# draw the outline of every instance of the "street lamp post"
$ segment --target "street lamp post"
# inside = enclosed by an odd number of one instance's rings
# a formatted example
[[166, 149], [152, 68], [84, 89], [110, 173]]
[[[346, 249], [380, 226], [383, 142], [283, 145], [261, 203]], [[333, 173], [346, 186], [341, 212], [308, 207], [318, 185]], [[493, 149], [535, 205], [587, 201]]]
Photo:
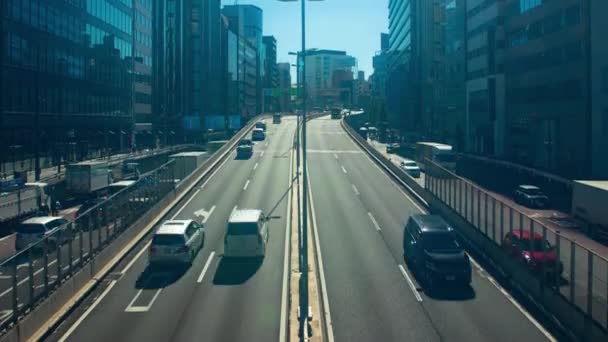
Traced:
[[[302, 278], [300, 290], [300, 313], [301, 317], [300, 322], [300, 334], [302, 341], [308, 337], [304, 335], [306, 321], [309, 314], [308, 309], [308, 212], [307, 208], [308, 198], [308, 184], [307, 169], [306, 146], [306, 119], [307, 115], [306, 100], [306, 79], [305, 75], [306, 65], [305, 61], [306, 41], [305, 10], [306, 12], [305, 0], [301, 0], [301, 24], [302, 46], [301, 56], [302, 60], [302, 75], [300, 83], [302, 88], [301, 92], [302, 96], [302, 148], [303, 152], [302, 165], [302, 176], [303, 188], [302, 203], [303, 207], [302, 228], [301, 265]], [[299, 0], [279, 0], [286, 2], [288, 1], [295, 2]], [[311, 1], [324, 1], [322, 0], [308, 0]]]

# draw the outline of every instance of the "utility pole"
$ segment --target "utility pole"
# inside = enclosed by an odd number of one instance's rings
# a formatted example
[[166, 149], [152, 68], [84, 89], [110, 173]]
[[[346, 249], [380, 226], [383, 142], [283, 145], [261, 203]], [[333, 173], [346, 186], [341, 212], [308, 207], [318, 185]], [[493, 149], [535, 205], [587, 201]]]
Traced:
[[305, 55], [306, 51], [305, 18], [305, 7], [306, 0], [301, 0], [302, 50], [302, 75], [301, 79], [303, 104], [302, 102], [302, 156], [303, 189], [302, 200], [303, 209], [302, 242], [302, 274], [303, 276], [301, 290], [300, 311], [302, 318], [300, 321], [302, 332], [306, 331], [305, 326], [309, 314], [308, 309], [308, 286], [308, 220], [308, 186], [307, 167], [306, 148], [307, 144], [306, 132], [307, 122], [306, 124], [307, 113], [306, 98]]

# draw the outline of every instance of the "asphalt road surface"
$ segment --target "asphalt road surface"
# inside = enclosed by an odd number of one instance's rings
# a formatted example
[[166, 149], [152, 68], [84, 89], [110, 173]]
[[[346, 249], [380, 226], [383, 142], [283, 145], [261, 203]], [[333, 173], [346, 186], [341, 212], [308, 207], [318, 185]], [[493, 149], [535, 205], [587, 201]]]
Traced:
[[551, 335], [518, 304], [480, 267], [474, 266], [472, 286], [468, 289], [444, 291], [431, 297], [425, 293], [423, 284], [418, 282], [403, 260], [402, 237], [404, 223], [409, 216], [421, 212], [415, 203], [406, 195], [371, 161], [343, 131], [338, 121], [326, 117], [312, 121], [309, 128], [308, 159], [311, 190], [319, 236], [334, 336], [336, 341], [535, 341], [551, 340]]
[[[255, 144], [253, 157], [243, 160], [236, 159], [234, 153], [202, 187], [195, 191], [192, 197], [171, 214], [176, 219], [201, 219], [201, 213], [205, 217], [206, 237], [204, 247], [187, 270], [153, 270], [148, 267], [147, 242], [142, 243], [137, 252], [116, 268], [114, 274], [83, 308], [77, 311], [50, 336], [50, 340], [93, 341], [278, 341], [280, 328], [287, 215], [287, 197], [283, 195], [288, 191], [292, 141], [296, 126], [295, 118], [285, 117], [280, 125], [274, 125], [268, 120], [268, 138]], [[227, 220], [235, 205], [239, 208], [259, 208], [275, 217], [269, 223], [270, 237], [266, 256], [263, 262], [225, 262], [222, 258], [224, 233]]]

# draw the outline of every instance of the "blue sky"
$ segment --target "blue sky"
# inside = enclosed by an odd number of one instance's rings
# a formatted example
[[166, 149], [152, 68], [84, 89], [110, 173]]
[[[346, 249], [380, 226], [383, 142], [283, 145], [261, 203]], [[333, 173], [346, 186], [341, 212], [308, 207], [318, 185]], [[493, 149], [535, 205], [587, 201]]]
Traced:
[[[367, 78], [373, 71], [372, 58], [376, 51], [380, 50], [380, 32], [388, 32], [388, 0], [325, 0], [321, 2], [313, 1], [307, 1], [307, 36], [306, 43], [308, 48], [320, 48], [342, 50], [357, 58], [359, 70], [364, 70]], [[281, 2], [277, 0], [237, 0], [238, 4], [255, 4], [264, 11], [263, 26], [264, 35], [274, 35], [277, 40], [277, 58], [279, 62], [288, 62], [295, 63], [295, 56], [288, 56], [287, 52], [301, 50], [300, 11], [300, 2]], [[235, 0], [222, 0], [222, 5], [230, 5], [235, 4]]]

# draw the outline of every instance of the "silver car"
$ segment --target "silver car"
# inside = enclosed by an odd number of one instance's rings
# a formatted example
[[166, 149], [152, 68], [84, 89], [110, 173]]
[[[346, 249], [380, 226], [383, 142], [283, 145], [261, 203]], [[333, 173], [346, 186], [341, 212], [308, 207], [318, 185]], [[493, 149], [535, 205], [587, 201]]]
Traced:
[[[68, 221], [62, 217], [44, 216], [46, 217], [36, 217], [25, 220], [18, 226], [16, 234], [15, 246], [17, 250], [21, 250], [35, 244], [44, 238], [48, 238], [49, 244], [57, 246], [56, 245], [66, 242], [73, 237], [72, 232], [66, 229]], [[59, 230], [61, 230], [61, 234], [59, 234]]]
[[193, 220], [171, 220], [163, 223], [155, 233], [152, 240], [149, 251], [149, 262], [151, 265], [172, 264], [179, 264], [190, 265], [196, 256], [199, 250], [203, 247], [205, 238], [205, 230], [203, 225]]

